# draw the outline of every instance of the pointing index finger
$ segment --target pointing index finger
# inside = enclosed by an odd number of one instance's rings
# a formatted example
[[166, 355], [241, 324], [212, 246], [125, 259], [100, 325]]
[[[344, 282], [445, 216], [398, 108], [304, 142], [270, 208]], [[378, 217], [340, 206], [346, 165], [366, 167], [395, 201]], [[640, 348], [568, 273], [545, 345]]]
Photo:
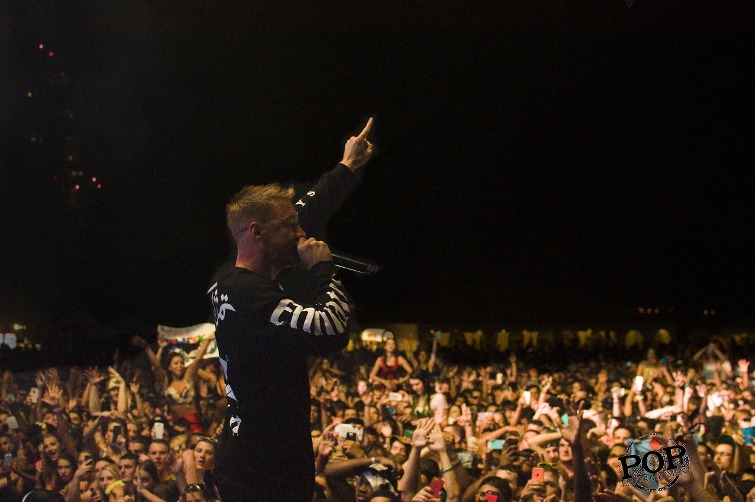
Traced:
[[365, 139], [366, 137], [369, 133], [372, 127], [373, 123], [373, 119], [374, 118], [370, 117], [366, 125], [357, 138], [361, 140], [361, 139]]

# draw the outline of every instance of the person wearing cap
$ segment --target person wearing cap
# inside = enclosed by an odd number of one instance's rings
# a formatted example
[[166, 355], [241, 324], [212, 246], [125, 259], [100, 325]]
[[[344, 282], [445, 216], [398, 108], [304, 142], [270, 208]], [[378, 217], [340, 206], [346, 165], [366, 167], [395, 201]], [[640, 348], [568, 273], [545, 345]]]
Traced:
[[356, 485], [355, 502], [368, 502], [372, 501], [374, 496], [379, 493], [390, 494], [390, 496], [396, 497], [395, 482], [389, 469], [384, 465], [380, 463], [372, 464], [360, 474]]

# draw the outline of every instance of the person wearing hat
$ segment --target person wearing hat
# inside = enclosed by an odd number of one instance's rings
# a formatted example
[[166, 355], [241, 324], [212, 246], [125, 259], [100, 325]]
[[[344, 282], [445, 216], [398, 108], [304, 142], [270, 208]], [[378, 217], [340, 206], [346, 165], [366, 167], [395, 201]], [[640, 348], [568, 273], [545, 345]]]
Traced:
[[357, 482], [355, 497], [356, 502], [371, 502], [376, 495], [384, 497], [395, 497], [388, 500], [396, 500], [397, 494], [393, 477], [388, 467], [380, 463], [371, 464], [371, 465], [361, 473]]

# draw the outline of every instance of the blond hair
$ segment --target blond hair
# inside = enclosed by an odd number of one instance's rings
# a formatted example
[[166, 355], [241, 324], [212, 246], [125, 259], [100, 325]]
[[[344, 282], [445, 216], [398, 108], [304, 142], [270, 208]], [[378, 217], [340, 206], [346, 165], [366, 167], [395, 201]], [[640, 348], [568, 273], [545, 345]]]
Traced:
[[226, 222], [235, 239], [252, 221], [266, 222], [270, 215], [274, 206], [281, 202], [290, 202], [293, 197], [294, 193], [292, 188], [285, 188], [276, 183], [265, 185], [253, 185], [247, 186], [234, 195], [226, 206]]

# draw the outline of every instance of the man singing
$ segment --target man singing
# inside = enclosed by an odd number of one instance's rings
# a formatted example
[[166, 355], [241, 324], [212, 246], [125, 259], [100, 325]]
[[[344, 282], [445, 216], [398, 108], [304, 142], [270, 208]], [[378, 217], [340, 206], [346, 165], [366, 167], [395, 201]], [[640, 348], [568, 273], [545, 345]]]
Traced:
[[[247, 186], [233, 197], [226, 208], [227, 223], [237, 246], [236, 267], [223, 270], [208, 291], [215, 316], [217, 346], [225, 374], [229, 408], [213, 475], [223, 501], [311, 501], [314, 483], [314, 463], [309, 424], [310, 403], [307, 356], [324, 354], [343, 349], [348, 343], [349, 302], [339, 281], [334, 278], [335, 270], [328, 244], [305, 235], [292, 199], [293, 192], [277, 185]], [[365, 139], [372, 124], [371, 119], [361, 134], [347, 141], [342, 163], [351, 170], [365, 163], [371, 155], [372, 145]], [[292, 293], [281, 285], [279, 273], [290, 266], [309, 271], [302, 281], [309, 294]]]

